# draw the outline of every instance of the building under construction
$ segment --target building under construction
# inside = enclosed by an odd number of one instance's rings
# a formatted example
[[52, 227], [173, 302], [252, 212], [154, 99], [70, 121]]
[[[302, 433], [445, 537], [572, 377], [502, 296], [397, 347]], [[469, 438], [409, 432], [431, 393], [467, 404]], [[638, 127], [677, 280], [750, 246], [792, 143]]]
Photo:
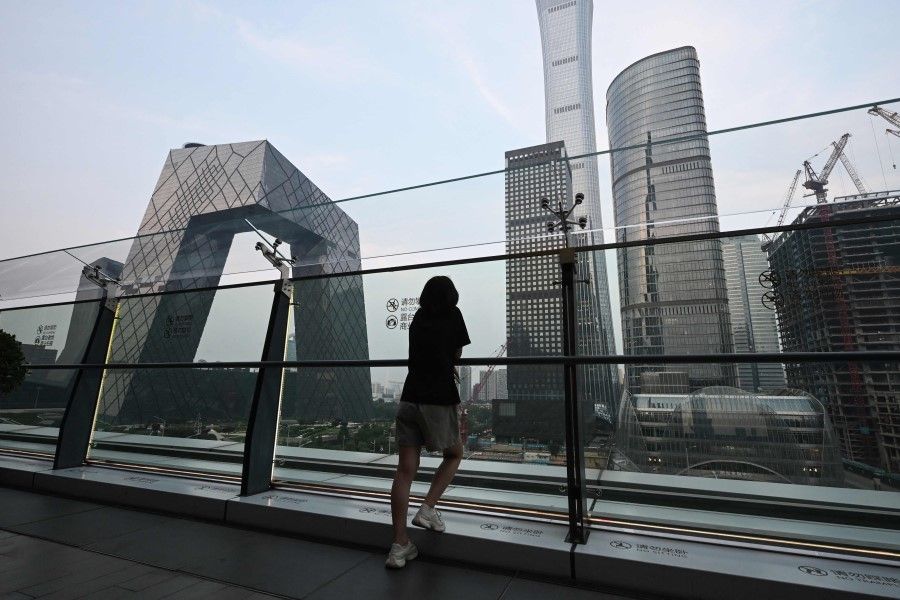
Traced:
[[[806, 208], [794, 221], [794, 225], [834, 223], [832, 227], [821, 227], [785, 232], [766, 245], [771, 271], [763, 276], [771, 288], [761, 300], [777, 312], [779, 331], [783, 352], [900, 351], [900, 190], [847, 196]], [[836, 430], [843, 457], [894, 473], [900, 472], [900, 364], [872, 361], [854, 363], [816, 363], [786, 365], [788, 385], [808, 392], [824, 403]], [[841, 221], [871, 219], [876, 221], [844, 226]]]

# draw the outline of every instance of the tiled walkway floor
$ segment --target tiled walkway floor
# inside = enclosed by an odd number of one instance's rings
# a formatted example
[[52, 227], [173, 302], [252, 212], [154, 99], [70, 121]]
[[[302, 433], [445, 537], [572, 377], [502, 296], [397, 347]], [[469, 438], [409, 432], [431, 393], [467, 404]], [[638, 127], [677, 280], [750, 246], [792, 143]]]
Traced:
[[404, 599], [526, 600], [551, 598], [613, 600], [625, 599], [592, 591], [521, 578], [514, 574], [490, 572], [416, 559], [401, 571], [387, 571], [383, 565], [384, 555], [360, 549], [341, 547], [203, 522], [123, 509], [0, 487], [0, 598], [209, 598], [224, 599], [281, 597], [343, 600]]

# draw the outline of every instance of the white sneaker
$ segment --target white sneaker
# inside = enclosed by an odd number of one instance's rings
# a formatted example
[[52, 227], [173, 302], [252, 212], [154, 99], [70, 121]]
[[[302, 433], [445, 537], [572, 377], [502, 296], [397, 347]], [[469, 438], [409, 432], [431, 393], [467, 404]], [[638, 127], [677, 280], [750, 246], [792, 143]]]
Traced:
[[423, 503], [412, 521], [414, 525], [437, 532], [445, 532], [445, 526], [440, 511]]
[[387, 558], [385, 563], [386, 567], [398, 569], [404, 567], [407, 561], [416, 558], [418, 554], [417, 548], [411, 540], [405, 546], [395, 543], [392, 544]]

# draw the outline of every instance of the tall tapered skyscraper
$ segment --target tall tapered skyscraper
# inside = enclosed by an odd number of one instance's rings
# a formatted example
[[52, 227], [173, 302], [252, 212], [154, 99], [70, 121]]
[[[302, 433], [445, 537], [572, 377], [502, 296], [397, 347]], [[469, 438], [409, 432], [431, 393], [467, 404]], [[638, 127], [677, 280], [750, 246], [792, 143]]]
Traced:
[[[536, 0], [542, 45], [544, 73], [547, 143], [564, 142], [571, 172], [571, 194], [584, 193], [584, 202], [575, 209], [574, 217], [588, 217], [588, 226], [585, 232], [575, 232], [575, 245], [587, 245], [603, 243], [598, 167], [596, 157], [577, 158], [596, 151], [591, 58], [593, 1], [589, 0]], [[577, 291], [579, 351], [591, 354], [611, 354], [615, 350], [605, 257], [603, 253], [585, 252], [579, 256], [579, 276], [588, 281], [579, 285]], [[604, 404], [613, 412], [618, 394], [618, 379], [615, 365], [587, 367], [592, 373], [587, 376], [583, 399], [596, 404]]]

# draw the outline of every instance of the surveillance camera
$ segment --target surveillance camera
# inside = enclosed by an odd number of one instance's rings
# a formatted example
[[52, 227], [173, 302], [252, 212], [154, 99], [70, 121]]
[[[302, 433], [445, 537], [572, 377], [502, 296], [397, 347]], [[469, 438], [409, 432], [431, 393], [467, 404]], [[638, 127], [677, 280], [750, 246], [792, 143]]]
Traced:
[[262, 243], [260, 242], [256, 242], [255, 247], [256, 250], [261, 250], [263, 247]]
[[547, 225], [548, 231], [551, 233], [553, 233], [555, 229], [555, 225], [553, 222], [549, 222]]
[[579, 205], [583, 202], [584, 198], [584, 194], [582, 193], [577, 193], [575, 196], [575, 205]]
[[541, 197], [541, 204], [542, 208], [547, 209], [549, 208], [549, 200], [547, 197], [543, 197], [542, 199]]
[[587, 224], [587, 218], [585, 217], [580, 217], [578, 221], [578, 223], [581, 229], [585, 228]]

